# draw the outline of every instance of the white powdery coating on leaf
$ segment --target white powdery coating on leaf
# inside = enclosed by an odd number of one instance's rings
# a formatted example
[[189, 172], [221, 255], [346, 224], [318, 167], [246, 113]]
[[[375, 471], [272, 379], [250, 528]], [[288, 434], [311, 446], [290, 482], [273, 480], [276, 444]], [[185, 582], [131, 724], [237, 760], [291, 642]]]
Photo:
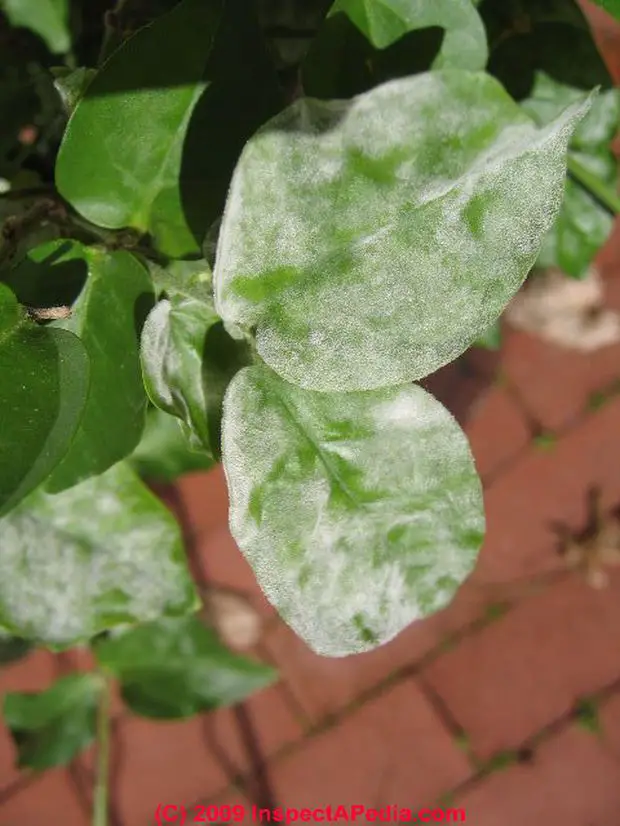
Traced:
[[143, 372], [150, 386], [150, 394], [156, 397], [152, 400], [165, 408], [173, 408], [174, 402], [166, 377], [166, 361], [169, 351], [169, 329], [172, 306], [170, 301], [162, 299], [151, 311], [142, 329], [140, 354]]
[[258, 354], [280, 375], [303, 387], [325, 391], [371, 389], [421, 378], [457, 357], [494, 321], [523, 282], [558, 211], [565, 181], [565, 154], [570, 134], [590, 103], [576, 103], [548, 127], [539, 130], [489, 75], [443, 71], [392, 81], [346, 103], [326, 106], [316, 101], [300, 101], [261, 130], [246, 146], [234, 175], [221, 228], [214, 278], [216, 308], [227, 323], [256, 328]]
[[52, 644], [65, 644], [86, 640], [111, 625], [131, 621], [145, 621], [192, 605], [190, 579], [184, 563], [178, 527], [172, 517], [152, 498], [132, 472], [121, 466], [116, 466], [106, 473], [55, 496], [37, 492], [0, 521], [0, 618], [25, 637]]
[[223, 434], [223, 461], [229, 487], [231, 531], [269, 600], [287, 622], [315, 652], [328, 656], [342, 656], [368, 650], [389, 641], [410, 623], [445, 606], [474, 565], [484, 530], [482, 491], [465, 436], [445, 408], [423, 390], [415, 386], [361, 394], [321, 394], [297, 389], [263, 367], [244, 368], [230, 384], [224, 401]]

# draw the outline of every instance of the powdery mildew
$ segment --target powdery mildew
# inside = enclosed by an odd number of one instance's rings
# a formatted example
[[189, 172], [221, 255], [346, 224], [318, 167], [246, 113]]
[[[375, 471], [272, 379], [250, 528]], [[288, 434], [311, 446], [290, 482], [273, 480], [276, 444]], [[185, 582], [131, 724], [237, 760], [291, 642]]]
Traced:
[[391, 639], [412, 622], [444, 607], [474, 566], [485, 528], [481, 487], [466, 438], [448, 411], [420, 387], [411, 386], [364, 393], [328, 394], [304, 391], [282, 380], [266, 367], [249, 367], [235, 375], [224, 401], [223, 460], [229, 487], [231, 530], [266, 596], [292, 628], [318, 654], [338, 657], [368, 650]]
[[216, 309], [230, 327], [255, 328], [258, 353], [279, 375], [305, 388], [327, 391], [374, 389], [421, 378], [457, 357], [491, 325], [523, 282], [558, 211], [564, 187], [566, 148], [573, 129], [589, 108], [590, 100], [574, 103], [550, 125], [539, 130], [489, 75], [445, 70], [392, 81], [348, 102], [301, 100], [266, 125], [248, 142], [234, 174], [221, 229], [214, 272]]
[[120, 464], [103, 474], [52, 497], [38, 490], [0, 521], [0, 621], [16, 633], [50, 644], [67, 644], [85, 640], [116, 624], [144, 621], [189, 610], [195, 605], [193, 586], [186, 566], [178, 527], [174, 519], [146, 489], [130, 469]]

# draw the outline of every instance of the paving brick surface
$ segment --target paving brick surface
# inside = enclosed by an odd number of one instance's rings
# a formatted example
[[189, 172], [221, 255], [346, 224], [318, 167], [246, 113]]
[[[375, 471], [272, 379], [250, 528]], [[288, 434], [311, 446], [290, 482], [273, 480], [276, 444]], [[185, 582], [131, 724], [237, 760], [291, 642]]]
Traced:
[[425, 670], [423, 677], [443, 699], [468, 736], [473, 750], [481, 758], [488, 758], [496, 752], [517, 747], [546, 725], [569, 713], [578, 699], [606, 686], [620, 676], [620, 576], [614, 575], [609, 588], [597, 592], [574, 576], [523, 602], [509, 614], [464, 641], [454, 650], [446, 653]]
[[50, 770], [36, 779], [36, 781], [4, 802], [0, 809], [0, 826], [46, 826], [51, 823], [55, 826], [89, 826], [90, 818], [80, 805], [77, 796], [65, 770]]
[[517, 765], [492, 775], [469, 792], [456, 798], [455, 805], [465, 808], [467, 822], [480, 826], [556, 826], [616, 826], [620, 821], [620, 761], [604, 750], [593, 735], [577, 727], [571, 727], [540, 747], [532, 763], [524, 766]]
[[552, 529], [553, 523], [562, 522], [574, 530], [583, 527], [587, 517], [587, 488], [593, 485], [602, 490], [604, 508], [612, 507], [620, 501], [620, 447], [619, 443], [620, 399], [614, 399], [586, 419], [557, 443], [551, 450], [543, 451], [534, 446], [492, 484], [485, 493], [487, 520], [487, 535], [474, 575], [476, 582], [504, 582], [558, 569], [562, 564], [555, 550], [556, 540]]
[[115, 794], [121, 814], [127, 826], [150, 822], [159, 803], [188, 804], [196, 800], [213, 796], [229, 785], [229, 778], [217, 759], [209, 750], [204, 730], [204, 719], [199, 716], [183, 722], [156, 722], [136, 717], [123, 720], [114, 757], [118, 779], [115, 785]]
[[341, 724], [307, 741], [299, 751], [272, 766], [271, 777], [279, 805], [290, 806], [363, 805], [370, 806], [393, 804], [422, 806], [453, 786], [466, 780], [472, 772], [464, 753], [459, 749], [416, 682], [410, 679], [386, 692], [382, 697], [351, 713]]

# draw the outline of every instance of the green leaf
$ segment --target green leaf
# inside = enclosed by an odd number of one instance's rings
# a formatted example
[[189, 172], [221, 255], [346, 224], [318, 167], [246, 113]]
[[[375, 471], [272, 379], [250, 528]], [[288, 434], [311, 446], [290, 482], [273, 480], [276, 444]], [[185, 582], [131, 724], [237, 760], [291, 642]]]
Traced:
[[[86, 348], [91, 362], [90, 386], [83, 416], [70, 450], [45, 485], [49, 492], [58, 492], [104, 471], [131, 453], [140, 441], [144, 426], [147, 398], [142, 381], [139, 356], [139, 343], [142, 324], [154, 302], [153, 286], [147, 269], [128, 251], [106, 251], [72, 242], [61, 241], [39, 247], [29, 253], [29, 266], [35, 266], [53, 283], [53, 270], [60, 267], [68, 273], [71, 267], [79, 267], [87, 273], [86, 283], [73, 306], [73, 314], [69, 319], [54, 322], [52, 326], [69, 330], [78, 336]], [[19, 277], [20, 268], [16, 269], [15, 279]]]
[[0, 521], [2, 552], [0, 556], [0, 625], [18, 636], [58, 646], [83, 643], [99, 633], [119, 625], [184, 614], [198, 606], [192, 582], [188, 572], [179, 527], [173, 517], [128, 467], [121, 463], [101, 475], [54, 496], [38, 490]]
[[434, 68], [456, 68], [472, 70], [484, 69], [487, 58], [487, 45], [484, 27], [480, 18], [470, 0], [423, 0], [414, 4], [407, 0], [336, 0], [328, 15], [328, 19], [343, 12], [377, 49], [386, 49], [410, 31], [438, 26], [446, 30], [442, 46], [434, 64]]
[[590, 105], [590, 99], [570, 107], [547, 128], [538, 130], [495, 80], [485, 74], [446, 70], [390, 82], [348, 102], [300, 100], [260, 130], [246, 146], [235, 171], [222, 224], [214, 275], [216, 309], [229, 328], [256, 330], [257, 353], [284, 378], [306, 388], [324, 391], [373, 389], [423, 377], [456, 358], [490, 326], [522, 284], [559, 209], [566, 171], [566, 149], [571, 133]]
[[197, 254], [206, 229], [222, 209], [230, 176], [244, 142], [265, 119], [276, 111], [271, 86], [263, 84], [269, 66], [258, 41], [246, 32], [252, 5], [238, 0], [186, 0], [126, 41], [113, 53], [89, 85], [68, 124], [56, 163], [56, 180], [59, 191], [85, 218], [100, 226], [115, 229], [130, 227], [152, 235], [157, 248], [173, 258]]
[[24, 497], [45, 480], [66, 454], [76, 433], [86, 402], [89, 378], [89, 361], [84, 345], [71, 333], [39, 326], [30, 321], [9, 288], [0, 283], [0, 407], [1, 415], [0, 438], [0, 515], [6, 513]]
[[220, 457], [221, 408], [224, 394], [230, 380], [240, 368], [249, 362], [249, 351], [245, 344], [230, 337], [216, 313], [203, 302], [192, 298], [177, 298], [159, 302], [150, 314], [144, 326], [141, 344], [141, 356], [144, 384], [151, 400], [157, 407], [181, 419], [190, 431], [193, 447], [206, 449], [215, 459]]
[[54, 86], [60, 96], [65, 112], [69, 116], [73, 113], [79, 101], [83, 96], [90, 82], [96, 74], [96, 69], [82, 67], [72, 70], [66, 67], [55, 67], [50, 70], [54, 77]]
[[212, 271], [208, 263], [203, 259], [196, 260], [171, 260], [162, 265], [148, 260], [148, 264], [158, 296], [162, 293], [167, 297], [173, 298], [177, 297], [197, 299], [213, 308]]
[[474, 343], [475, 346], [491, 350], [496, 350], [500, 349], [502, 341], [502, 336], [501, 325], [498, 318], [489, 328], [482, 333]]
[[123, 698], [132, 711], [143, 716], [164, 719], [188, 717], [199, 712], [237, 703], [274, 682], [277, 674], [273, 669], [228, 651], [218, 639], [214, 631], [205, 627], [197, 617], [187, 617], [182, 619], [158, 621], [130, 629], [96, 643], [95, 654], [100, 664], [120, 679]]
[[0, 665], [6, 665], [19, 660], [25, 657], [30, 652], [32, 647], [31, 643], [18, 637], [7, 634], [0, 629]]
[[198, 451], [191, 448], [190, 441], [182, 429], [181, 423], [176, 417], [156, 408], [148, 411], [145, 430], [141, 442], [129, 458], [130, 463], [141, 477], [148, 480], [167, 483], [175, 481], [179, 476], [192, 471], [206, 470], [214, 466], [215, 462], [204, 450]]
[[620, 0], [594, 0], [592, 1], [602, 8], [615, 18], [620, 19]]
[[487, 71], [497, 77], [512, 97], [520, 101], [532, 94], [537, 72], [543, 72], [559, 83], [588, 91], [595, 86], [609, 87], [613, 85], [609, 72], [599, 52], [588, 21], [575, 0], [483, 0], [477, 8], [486, 26], [490, 49], [490, 55]]
[[4, 720], [9, 729], [18, 750], [18, 766], [40, 771], [67, 764], [91, 743], [95, 736], [97, 706], [101, 688], [100, 676], [91, 673], [66, 675], [48, 689], [39, 693], [9, 693], [5, 695], [3, 708]]
[[0, 10], [5, 13], [12, 26], [28, 28], [43, 39], [52, 53], [63, 54], [69, 51], [71, 46], [69, 23], [69, 0], [0, 0]]
[[[585, 276], [592, 261], [612, 232], [614, 216], [587, 190], [568, 176], [565, 186], [565, 193], [560, 212], [551, 230], [545, 238], [538, 261], [538, 267], [557, 266], [567, 275], [577, 278]], [[583, 165], [614, 190], [618, 177], [618, 164], [609, 146], [620, 126], [620, 93], [615, 88], [598, 94], [590, 110], [574, 132], [568, 148]], [[532, 95], [521, 104], [526, 112], [541, 125], [549, 123], [566, 107], [581, 98], [578, 90], [557, 83], [545, 75], [538, 73]]]
[[417, 385], [363, 393], [315, 393], [288, 384], [266, 368], [257, 366], [243, 369], [232, 382], [225, 397], [223, 427], [223, 460], [229, 486], [231, 531], [267, 597], [294, 631], [319, 655], [340, 656], [362, 652], [389, 641], [413, 621], [443, 608], [474, 566], [485, 528], [481, 487], [466, 438], [448, 410]]

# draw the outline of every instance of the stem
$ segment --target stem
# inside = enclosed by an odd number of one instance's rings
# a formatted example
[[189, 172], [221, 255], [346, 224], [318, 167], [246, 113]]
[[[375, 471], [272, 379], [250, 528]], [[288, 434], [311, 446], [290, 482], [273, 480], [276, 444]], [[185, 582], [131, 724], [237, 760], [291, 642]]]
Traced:
[[611, 188], [595, 174], [590, 171], [569, 152], [567, 162], [567, 169], [570, 175], [582, 186], [587, 190], [605, 207], [615, 215], [620, 214], [620, 195]]
[[110, 684], [110, 678], [102, 673], [102, 686], [100, 700], [97, 715], [96, 742], [97, 742], [96, 772], [92, 818], [92, 826], [108, 826], [108, 784], [110, 741], [110, 703], [111, 699]]

